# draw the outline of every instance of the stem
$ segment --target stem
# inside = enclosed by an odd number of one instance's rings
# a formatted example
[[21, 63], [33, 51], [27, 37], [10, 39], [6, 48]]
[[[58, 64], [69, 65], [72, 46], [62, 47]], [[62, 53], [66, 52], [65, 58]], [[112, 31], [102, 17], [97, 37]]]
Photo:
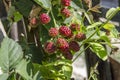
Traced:
[[42, 46], [42, 42], [41, 44], [40, 38], [41, 36], [39, 34], [39, 29], [40, 29], [41, 32], [41, 28], [39, 28], [38, 30], [37, 28], [34, 32], [35, 37], [37, 42], [38, 47], [40, 48], [43, 55], [45, 56], [45, 55], [44, 52], [45, 54], [43, 47]]
[[10, 28], [8, 30], [7, 35], [9, 35], [13, 25], [13, 22], [10, 23]]
[[[82, 0], [80, 0], [80, 4], [83, 10], [84, 9], [85, 10], [83, 4]], [[82, 23], [84, 24], [85, 15], [83, 13]], [[85, 12], [85, 11], [84, 11], [84, 12]]]
[[96, 75], [96, 73], [95, 69], [96, 71], [99, 63], [98, 61], [93, 68], [92, 67], [90, 71], [90, 75], [88, 79], [88, 80], [92, 80], [90, 79], [92, 78], [95, 73]]
[[26, 29], [25, 19], [23, 17], [22, 20], [24, 31], [25, 37], [27, 41], [28, 37]]
[[84, 9], [83, 3], [82, 0], [80, 0], [80, 4], [83, 9]]
[[53, 19], [54, 25], [55, 28], [57, 26], [55, 18], [53, 14], [52, 9], [51, 10], [51, 14]]
[[14, 74], [14, 79], [16, 80], [17, 78], [17, 76], [16, 78], [17, 74]]
[[72, 63], [74, 63], [77, 58], [87, 49], [90, 45], [89, 45], [84, 49], [73, 59]]

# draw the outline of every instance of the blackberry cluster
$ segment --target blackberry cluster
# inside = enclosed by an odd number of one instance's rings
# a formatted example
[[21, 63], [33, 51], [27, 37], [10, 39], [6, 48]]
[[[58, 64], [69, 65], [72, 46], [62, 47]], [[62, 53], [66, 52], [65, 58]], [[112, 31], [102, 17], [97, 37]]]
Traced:
[[[72, 52], [78, 52], [80, 50], [80, 46], [78, 42], [83, 40], [86, 39], [86, 35], [85, 34], [81, 32], [81, 26], [79, 24], [75, 23], [72, 22], [70, 26], [63, 25], [58, 28], [53, 27], [48, 30], [49, 34], [49, 36], [51, 36], [52, 37], [51, 42], [49, 42], [45, 43], [44, 48], [47, 53], [51, 53], [51, 54], [56, 52], [59, 51], [60, 51], [65, 58], [71, 60], [73, 57]], [[71, 0], [61, 0], [62, 6], [61, 10], [61, 14], [66, 18], [70, 17], [71, 15], [71, 11], [69, 9], [69, 5], [70, 7]], [[51, 20], [49, 16], [45, 13], [44, 13], [40, 15], [40, 20], [42, 24], [48, 24], [50, 21]]]

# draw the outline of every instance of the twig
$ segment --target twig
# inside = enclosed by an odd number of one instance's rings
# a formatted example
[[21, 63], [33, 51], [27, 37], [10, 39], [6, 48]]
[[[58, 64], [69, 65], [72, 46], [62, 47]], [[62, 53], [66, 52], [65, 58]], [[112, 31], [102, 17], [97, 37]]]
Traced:
[[4, 28], [4, 27], [2, 23], [0, 18], [0, 28], [3, 33], [3, 34], [5, 38], [7, 36], [5, 31]]
[[7, 1], [5, 0], [3, 0], [3, 2], [5, 6], [7, 13], [11, 5], [11, 0]]
[[87, 49], [89, 49], [87, 48], [91, 45], [88, 45], [87, 47], [80, 52], [77, 56], [77, 57], [74, 58], [72, 62], [72, 63], [75, 62], [76, 59]]

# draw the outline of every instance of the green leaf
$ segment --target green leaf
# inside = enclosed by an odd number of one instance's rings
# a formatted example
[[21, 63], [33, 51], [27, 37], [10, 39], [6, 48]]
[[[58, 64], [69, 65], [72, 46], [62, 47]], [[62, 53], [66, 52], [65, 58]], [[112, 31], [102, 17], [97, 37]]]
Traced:
[[94, 23], [93, 18], [92, 12], [91, 14], [90, 12], [88, 13], [84, 12], [84, 14], [90, 24], [93, 24]]
[[33, 80], [46, 80], [41, 77], [43, 76], [41, 76], [39, 71], [34, 75]]
[[106, 18], [109, 19], [111, 19], [119, 10], [119, 8], [112, 8], [108, 10], [106, 14]]
[[16, 69], [16, 73], [20, 74], [21, 76], [27, 80], [32, 80], [32, 76], [31, 78], [32, 72], [32, 66], [30, 62], [31, 61], [28, 61], [23, 59], [18, 65], [17, 64], [15, 71]]
[[14, 21], [17, 22], [22, 19], [23, 16], [18, 12], [15, 12], [14, 15]]
[[64, 75], [68, 78], [65, 80], [70, 80], [70, 78], [72, 74], [72, 68], [73, 67], [69, 66], [64, 65], [62, 68]]
[[74, 12], [73, 16], [72, 17], [72, 21], [70, 22], [75, 23], [76, 23], [81, 25], [82, 21], [82, 15], [78, 14], [80, 13]]
[[39, 66], [41, 65], [34, 63], [33, 65], [34, 67], [34, 71], [33, 69], [35, 76], [34, 74], [33, 80], [42, 80], [42, 77], [40, 73], [40, 69]]
[[91, 47], [90, 48], [99, 58], [105, 61], [107, 58], [107, 52], [103, 46], [101, 44], [93, 42], [90, 42]]
[[82, 5], [82, 1], [80, 0], [72, 0], [71, 3], [71, 5], [70, 6], [76, 9], [79, 9], [83, 7]]
[[8, 11], [8, 17], [12, 17], [13, 15], [16, 11], [14, 6], [11, 6], [9, 10]]
[[35, 80], [37, 80], [35, 79], [40, 80], [46, 80], [50, 79], [59, 80], [70, 80], [71, 75], [72, 71], [72, 67], [71, 64], [72, 62], [68, 60], [59, 60], [57, 61], [49, 63], [51, 62], [44, 62], [42, 65], [38, 64], [33, 63], [35, 64], [33, 64], [34, 68], [34, 74], [35, 72], [34, 79]]
[[21, 0], [17, 1], [14, 3], [16, 8], [18, 9], [18, 10], [23, 16], [28, 17], [32, 8], [33, 4], [34, 3], [30, 0]]
[[49, 40], [50, 38], [49, 34], [48, 36], [48, 31], [44, 26], [40, 26], [41, 28], [39, 32], [40, 32], [40, 37], [41, 35], [40, 40], [42, 44], [43, 44]]
[[109, 43], [110, 43], [110, 40], [108, 36], [104, 35], [101, 35], [103, 36], [100, 36], [100, 40], [101, 39]]
[[15, 22], [16, 22], [22, 19], [23, 16], [17, 11], [16, 11], [14, 6], [11, 6], [8, 12], [8, 18], [11, 22], [12, 21], [12, 17], [13, 18]]
[[48, 10], [50, 10], [51, 6], [51, 0], [34, 0], [35, 2], [44, 8]]
[[81, 8], [72, 1], [71, 2], [71, 7], [72, 7], [77, 10], [79, 10]]
[[14, 68], [15, 68], [16, 65], [21, 61], [23, 57], [23, 53], [21, 48], [18, 43], [17, 43], [11, 39], [10, 39], [6, 37], [5, 39], [4, 37], [2, 44], [1, 43], [0, 54], [0, 66], [2, 71], [4, 75], [1, 75], [0, 77], [7, 75], [5, 76], [7, 77], [10, 71]]
[[11, 6], [9, 10], [8, 11], [8, 20], [11, 21], [12, 21], [12, 17], [14, 20], [14, 14], [16, 11], [14, 6]]
[[115, 27], [114, 24], [110, 23], [108, 23], [104, 25], [103, 28], [110, 31]]
[[112, 46], [110, 40], [111, 39], [107, 36], [106, 35], [106, 34], [103, 35], [102, 36], [101, 34], [100, 39], [105, 41], [106, 45], [111, 46]]
[[48, 80], [49, 79], [54, 79], [56, 75], [55, 76], [54, 72], [51, 72], [53, 71], [49, 68], [52, 66], [47, 66], [41, 65], [39, 66], [40, 72], [40, 73], [42, 76], [43, 77]]
[[91, 25], [87, 26], [87, 30], [95, 28], [101, 25], [103, 23], [101, 22], [97, 22]]
[[[7, 80], [15, 80], [17, 75], [16, 74], [14, 71], [13, 74], [12, 72]], [[21, 78], [21, 80], [22, 80], [22, 79]]]
[[67, 24], [71, 22], [72, 18], [72, 16], [70, 17], [65, 19], [64, 23]]
[[0, 74], [0, 80], [7, 80], [7, 79], [9, 76], [9, 74], [7, 73], [2, 73], [4, 74]]
[[70, 66], [72, 63], [72, 61], [68, 60], [64, 59], [66, 60], [62, 59], [64, 60], [59, 60], [55, 62], [54, 61], [54, 65], [66, 65]]
[[114, 27], [111, 31], [112, 32], [110, 32], [112, 37], [119, 38], [119, 34], [118, 30]]
[[[87, 29], [86, 36], [86, 37], [90, 37], [92, 33], [93, 34], [95, 31], [95, 29], [89, 29], [88, 31]], [[93, 35], [90, 39], [90, 40], [94, 40], [99, 39], [99, 37], [97, 33]]]

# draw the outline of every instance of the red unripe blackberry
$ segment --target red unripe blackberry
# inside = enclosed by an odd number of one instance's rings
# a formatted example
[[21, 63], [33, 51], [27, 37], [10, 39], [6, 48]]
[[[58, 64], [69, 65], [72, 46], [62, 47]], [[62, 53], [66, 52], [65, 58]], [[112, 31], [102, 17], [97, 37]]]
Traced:
[[60, 50], [60, 51], [64, 52], [68, 50], [69, 49], [69, 45], [67, 41], [66, 40], [62, 38], [58, 38], [57, 41], [57, 45]]
[[67, 37], [71, 35], [71, 29], [69, 27], [65, 26], [61, 26], [59, 29], [59, 32], [62, 36]]
[[70, 17], [71, 13], [69, 10], [70, 9], [64, 8], [62, 9], [61, 10], [61, 14], [66, 17]]
[[51, 53], [54, 53], [56, 51], [56, 47], [53, 42], [47, 42], [46, 44], [45, 42], [44, 48], [45, 52], [53, 54]]
[[30, 24], [32, 25], [36, 25], [37, 23], [37, 19], [34, 17], [30, 19]]
[[63, 53], [64, 57], [67, 59], [72, 60], [73, 56], [71, 52], [69, 51], [67, 51]]
[[58, 29], [56, 28], [50, 28], [49, 33], [50, 36], [52, 37], [56, 37], [58, 34]]
[[45, 24], [49, 23], [51, 19], [48, 14], [44, 13], [43, 13], [38, 17], [40, 18], [40, 22], [43, 24]]
[[70, 6], [70, 4], [71, 0], [61, 0], [62, 5], [66, 6]]
[[80, 48], [79, 44], [75, 41], [71, 41], [70, 43], [69, 41], [69, 46], [70, 50], [74, 51], [75, 52], [79, 51], [80, 49]]
[[75, 38], [76, 40], [81, 41], [85, 39], [86, 39], [86, 35], [83, 33], [79, 33], [77, 34], [76, 34]]
[[67, 39], [72, 38], [74, 38], [74, 35], [71, 31], [71, 33], [68, 37], [67, 35]]
[[71, 24], [70, 29], [74, 31], [79, 31], [80, 29], [80, 25], [78, 24]]

